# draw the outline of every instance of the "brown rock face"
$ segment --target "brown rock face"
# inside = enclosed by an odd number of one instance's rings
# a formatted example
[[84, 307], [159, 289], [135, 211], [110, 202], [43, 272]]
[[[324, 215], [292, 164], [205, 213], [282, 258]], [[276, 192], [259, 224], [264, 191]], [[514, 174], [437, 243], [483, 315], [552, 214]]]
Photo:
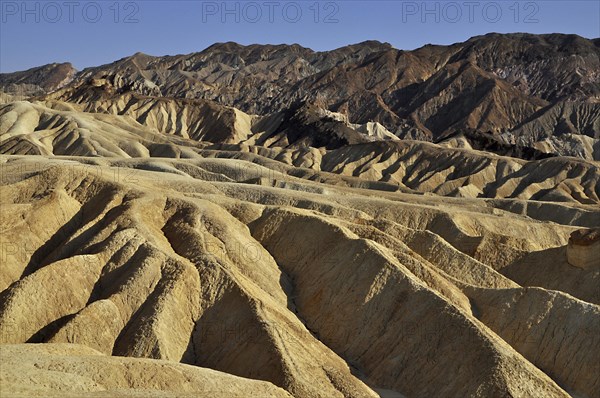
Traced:
[[[484, 149], [515, 156], [537, 157], [541, 154], [571, 156], [600, 160], [600, 49], [595, 42], [575, 35], [489, 34], [449, 46], [430, 45], [411, 51], [398, 50], [387, 44], [371, 41], [319, 53], [296, 45], [241, 45], [234, 43], [216, 44], [200, 52], [185, 55], [156, 57], [139, 53], [106, 65], [85, 69], [73, 77], [66, 66], [51, 65], [22, 72], [0, 75], [0, 90], [11, 92], [16, 87], [26, 88], [24, 94], [36, 95], [52, 93], [51, 98], [81, 103], [82, 94], [100, 84], [118, 95], [131, 92], [145, 96], [214, 101], [249, 114], [268, 115], [287, 111], [299, 101], [315, 103], [328, 110], [346, 114], [351, 122], [361, 124], [377, 122], [399, 137], [438, 142], [458, 133], [469, 132], [493, 134], [497, 143]], [[181, 117], [172, 122], [188, 125], [196, 121]], [[479, 147], [481, 143], [478, 135], [466, 137]], [[148, 124], [157, 123], [151, 114]]]
[[592, 229], [579, 230], [572, 233], [569, 239], [567, 251], [568, 260], [570, 264], [576, 267], [587, 269], [594, 268], [600, 268], [600, 228]]
[[66, 63], [58, 64], [54, 63], [19, 72], [0, 74], [0, 91], [19, 96], [24, 96], [39, 95], [59, 89], [71, 82], [77, 72], [70, 63]]

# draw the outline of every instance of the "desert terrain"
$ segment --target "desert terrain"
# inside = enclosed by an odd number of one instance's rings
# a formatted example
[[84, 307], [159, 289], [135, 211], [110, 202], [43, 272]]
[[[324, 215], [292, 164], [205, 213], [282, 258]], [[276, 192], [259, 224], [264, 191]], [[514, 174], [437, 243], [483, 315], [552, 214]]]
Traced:
[[321, 53], [298, 46], [245, 46], [224, 42], [194, 54], [159, 57], [137, 54], [107, 65], [76, 71], [68, 64], [53, 64], [0, 77], [0, 397], [289, 397], [304, 398], [427, 397], [600, 397], [600, 42], [571, 35], [516, 35], [484, 35], [450, 46], [428, 46], [412, 51], [400, 51], [385, 43], [367, 42]]

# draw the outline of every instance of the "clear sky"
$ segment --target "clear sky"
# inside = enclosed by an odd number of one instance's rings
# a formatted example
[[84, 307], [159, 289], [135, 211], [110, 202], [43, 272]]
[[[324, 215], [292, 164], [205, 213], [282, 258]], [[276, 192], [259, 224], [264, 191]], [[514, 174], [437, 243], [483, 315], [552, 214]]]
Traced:
[[16, 1], [0, 0], [0, 72], [9, 72], [54, 62], [72, 62], [77, 69], [111, 62], [139, 51], [153, 55], [181, 54], [199, 51], [216, 42], [235, 41], [243, 44], [262, 43], [296, 43], [318, 50], [326, 50], [371, 39], [390, 43], [399, 49], [413, 49], [429, 43], [448, 44], [465, 40], [472, 36], [493, 32], [573, 33], [590, 38], [600, 37], [600, 1], [514, 1], [354, 1], [350, 0], [330, 1], [305, 0], [301, 1], [165, 1], [157, 0], [123, 1], [108, 0], [90, 1], [61, 0], [53, 1]]

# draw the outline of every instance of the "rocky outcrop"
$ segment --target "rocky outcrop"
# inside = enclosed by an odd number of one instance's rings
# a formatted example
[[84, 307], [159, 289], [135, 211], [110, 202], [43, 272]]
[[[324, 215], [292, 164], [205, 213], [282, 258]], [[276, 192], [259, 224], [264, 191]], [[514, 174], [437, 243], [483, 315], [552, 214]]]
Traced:
[[[325, 109], [346, 115], [349, 122], [361, 125], [376, 122], [398, 137], [439, 142], [453, 135], [473, 131], [501, 138], [500, 144], [489, 144], [487, 150], [529, 158], [539, 152], [550, 155], [573, 156], [599, 160], [600, 86], [600, 50], [593, 41], [574, 35], [488, 34], [448, 46], [428, 45], [412, 51], [402, 51], [385, 44], [371, 41], [324, 52], [315, 52], [297, 45], [258, 45], [244, 46], [234, 43], [218, 43], [198, 53], [176, 56], [156, 57], [138, 53], [110, 64], [86, 69], [80, 72], [70, 84], [55, 92], [64, 83], [56, 84], [55, 72], [48, 71], [46, 80], [41, 72], [30, 71], [0, 75], [0, 82], [31, 81], [51, 98], [72, 102], [89, 101], [93, 91], [102, 86], [117, 94], [135, 93], [140, 96], [214, 101], [218, 104], [236, 108], [245, 113], [265, 116], [288, 112], [299, 101], [314, 103]], [[156, 124], [156, 118], [150, 111], [147, 124]], [[188, 119], [180, 117], [177, 122], [189, 127]], [[158, 118], [175, 120], [168, 110], [169, 115]], [[480, 139], [475, 139], [475, 147], [482, 144]], [[173, 107], [181, 106], [175, 101]]]
[[600, 268], [600, 229], [590, 229], [588, 230], [579, 230], [572, 233], [569, 239], [567, 250], [567, 256], [570, 264], [576, 267], [585, 269]]
[[61, 88], [68, 84], [74, 79], [77, 72], [75, 68], [69, 63], [60, 63], [62, 64], [53, 63], [24, 71], [0, 74], [0, 91], [17, 96], [36, 96], [51, 92]]

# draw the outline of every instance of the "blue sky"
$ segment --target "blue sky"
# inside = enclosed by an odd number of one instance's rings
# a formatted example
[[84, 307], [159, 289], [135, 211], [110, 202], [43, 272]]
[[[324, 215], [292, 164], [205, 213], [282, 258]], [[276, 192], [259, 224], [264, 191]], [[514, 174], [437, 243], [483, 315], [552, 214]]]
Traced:
[[600, 37], [600, 1], [396, 1], [225, 1], [119, 1], [111, 0], [89, 1], [62, 0], [52, 1], [14, 1], [0, 0], [0, 72], [10, 72], [53, 62], [72, 62], [77, 69], [111, 62], [139, 51], [153, 55], [181, 54], [199, 51], [216, 42], [235, 41], [243, 44], [260, 43], [296, 43], [318, 50], [327, 50], [370, 39], [388, 42], [400, 49], [413, 49], [429, 43], [449, 44], [490, 32], [574, 33], [591, 38]]

